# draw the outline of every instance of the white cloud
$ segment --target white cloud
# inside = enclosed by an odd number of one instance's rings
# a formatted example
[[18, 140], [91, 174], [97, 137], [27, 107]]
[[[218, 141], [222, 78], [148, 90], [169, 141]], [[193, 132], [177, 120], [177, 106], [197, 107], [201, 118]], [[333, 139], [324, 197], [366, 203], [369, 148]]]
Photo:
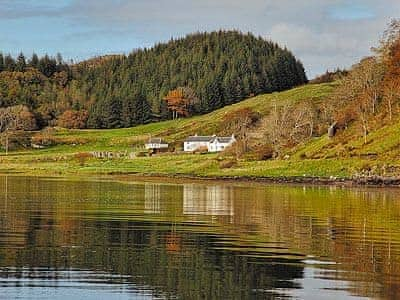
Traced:
[[[9, 17], [23, 17], [47, 14], [65, 18], [67, 23], [76, 29], [76, 42], [87, 32], [93, 31], [106, 33], [113, 32], [124, 32], [122, 39], [130, 34], [144, 45], [148, 46], [161, 40], [167, 40], [172, 36], [181, 36], [189, 32], [222, 29], [238, 29], [244, 31], [249, 31], [287, 46], [303, 61], [308, 72], [312, 76], [319, 72], [337, 67], [349, 66], [365, 55], [369, 55], [369, 48], [377, 44], [380, 35], [391, 18], [400, 16], [400, 0], [279, 0], [134, 0], [62, 0], [60, 6], [49, 5], [47, 10], [41, 10], [36, 3], [40, 3], [40, 7], [45, 7], [49, 0], [31, 1], [22, 10], [21, 1], [0, 0], [0, 5], [11, 11], [12, 3], [20, 3]], [[69, 32], [69, 41], [73, 43], [74, 37]], [[92, 39], [98, 39], [98, 34]], [[141, 45], [131, 45], [135, 48]]]

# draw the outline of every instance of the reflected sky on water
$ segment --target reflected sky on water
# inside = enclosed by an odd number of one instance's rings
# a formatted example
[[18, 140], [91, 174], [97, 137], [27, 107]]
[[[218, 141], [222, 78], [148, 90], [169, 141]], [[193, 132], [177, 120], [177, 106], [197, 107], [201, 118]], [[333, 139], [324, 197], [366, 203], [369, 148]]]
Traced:
[[0, 299], [71, 299], [203, 299], [263, 299], [267, 298], [328, 299], [352, 299], [367, 298], [394, 299], [400, 295], [400, 191], [377, 189], [347, 189], [335, 187], [270, 186], [230, 183], [117, 182], [101, 180], [63, 179], [3, 176], [0, 180]]

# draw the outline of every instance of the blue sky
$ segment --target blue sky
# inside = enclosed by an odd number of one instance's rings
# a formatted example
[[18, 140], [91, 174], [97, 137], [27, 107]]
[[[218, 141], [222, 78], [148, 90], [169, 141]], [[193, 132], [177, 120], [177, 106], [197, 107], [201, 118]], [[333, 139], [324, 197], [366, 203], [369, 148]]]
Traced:
[[347, 67], [369, 53], [369, 49], [378, 43], [379, 38], [391, 18], [400, 17], [400, 0], [394, 0], [245, 0], [82, 0], [0, 0], [0, 51], [15, 55], [21, 51], [28, 54], [33, 52], [54, 55], [58, 52], [62, 53], [65, 59], [80, 60], [98, 55], [114, 53], [129, 53], [132, 49], [151, 46], [155, 43], [196, 31], [206, 31], [222, 29], [238, 29], [245, 32], [250, 31], [267, 39], [271, 39], [291, 49], [297, 57], [302, 60], [310, 77], [336, 67]]

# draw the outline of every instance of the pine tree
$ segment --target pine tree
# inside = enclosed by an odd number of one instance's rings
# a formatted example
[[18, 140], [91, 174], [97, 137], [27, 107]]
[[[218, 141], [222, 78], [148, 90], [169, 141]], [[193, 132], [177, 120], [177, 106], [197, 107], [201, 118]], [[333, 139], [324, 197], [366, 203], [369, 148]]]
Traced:
[[2, 53], [0, 51], [0, 72], [4, 71], [5, 67], [4, 66], [4, 57]]
[[135, 102], [136, 110], [136, 124], [144, 124], [148, 123], [151, 119], [151, 108], [143, 93], [139, 93], [138, 97], [137, 97]]
[[56, 60], [51, 58], [46, 54], [46, 55], [39, 60], [38, 67], [39, 71], [45, 75], [45, 76], [50, 77], [55, 73], [57, 69], [57, 65]]
[[29, 61], [29, 65], [34, 68], [39, 69], [39, 59], [36, 53], [33, 53], [31, 60]]
[[26, 68], [26, 62], [25, 57], [22, 52], [18, 55], [18, 57], [17, 58], [15, 70], [19, 72], [24, 72]]
[[15, 66], [16, 68], [15, 62], [11, 55], [9, 54], [5, 56], [4, 61], [4, 69], [8, 71], [15, 71]]

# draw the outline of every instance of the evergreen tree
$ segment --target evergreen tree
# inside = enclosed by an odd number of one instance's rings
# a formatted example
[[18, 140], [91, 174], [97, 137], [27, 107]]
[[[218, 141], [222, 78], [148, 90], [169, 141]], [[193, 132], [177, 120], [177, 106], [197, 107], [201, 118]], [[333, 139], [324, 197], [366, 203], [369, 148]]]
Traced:
[[25, 57], [22, 52], [18, 55], [16, 63], [15, 70], [19, 72], [24, 72], [26, 68], [26, 62]]
[[8, 71], [15, 71], [15, 69], [16, 65], [14, 60], [10, 54], [9, 54], [5, 56], [4, 61], [4, 69]]
[[139, 93], [138, 97], [135, 100], [135, 106], [136, 110], [135, 115], [135, 120], [136, 124], [144, 124], [148, 123], [151, 119], [151, 108], [143, 93]]
[[5, 67], [4, 66], [4, 57], [2, 53], [0, 51], [0, 72], [4, 71]]
[[34, 68], [39, 69], [39, 59], [36, 53], [33, 53], [31, 60], [29, 61], [29, 65]]
[[45, 76], [50, 77], [55, 73], [57, 69], [57, 65], [56, 60], [51, 58], [46, 54], [46, 55], [39, 60], [38, 67], [39, 71], [45, 75]]

